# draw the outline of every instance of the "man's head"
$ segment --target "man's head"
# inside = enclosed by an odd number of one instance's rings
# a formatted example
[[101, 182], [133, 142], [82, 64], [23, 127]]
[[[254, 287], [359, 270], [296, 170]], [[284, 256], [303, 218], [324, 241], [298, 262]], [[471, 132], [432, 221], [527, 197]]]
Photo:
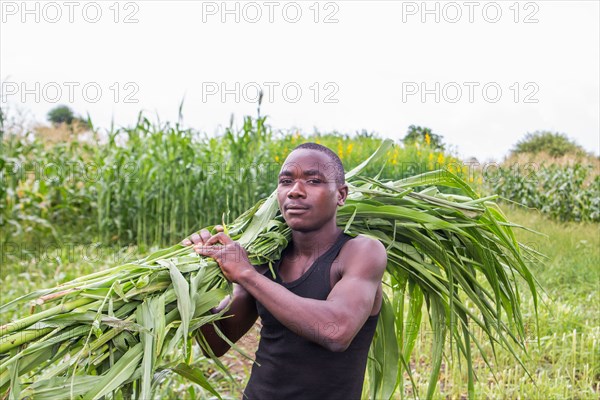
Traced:
[[297, 146], [297, 147], [292, 150], [293, 151], [301, 149], [305, 149], [318, 151], [325, 154], [329, 158], [330, 162], [326, 164], [327, 171], [326, 169], [327, 179], [333, 179], [337, 184], [341, 185], [345, 184], [345, 176], [343, 164], [337, 154], [327, 147], [313, 142], [307, 142]]
[[287, 157], [279, 175], [277, 194], [280, 209], [285, 220], [292, 229], [305, 232], [318, 230], [327, 224], [335, 224], [335, 219], [337, 207], [344, 204], [348, 191], [345, 181], [343, 167], [340, 160], [334, 152], [323, 146], [313, 143], [305, 143], [295, 148]]

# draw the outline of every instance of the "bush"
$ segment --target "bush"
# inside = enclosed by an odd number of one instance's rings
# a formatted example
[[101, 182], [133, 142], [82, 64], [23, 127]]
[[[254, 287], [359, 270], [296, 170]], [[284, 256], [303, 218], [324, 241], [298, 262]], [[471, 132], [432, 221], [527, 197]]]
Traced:
[[428, 146], [435, 150], [445, 151], [445, 146], [443, 142], [443, 136], [436, 134], [434, 134], [430, 128], [413, 125], [409, 126], [407, 135], [402, 139], [403, 143], [407, 146], [411, 145], [415, 143], [423, 144]]
[[67, 106], [57, 106], [48, 112], [47, 117], [49, 121], [53, 124], [58, 125], [62, 123], [71, 124], [75, 118], [73, 111]]
[[559, 133], [553, 133], [546, 131], [537, 131], [533, 133], [527, 133], [524, 139], [518, 142], [511, 151], [513, 154], [527, 153], [531, 153], [535, 154], [544, 152], [554, 157], [561, 157], [567, 154], [585, 154], [585, 150], [579, 145], [570, 139], [565, 134]]

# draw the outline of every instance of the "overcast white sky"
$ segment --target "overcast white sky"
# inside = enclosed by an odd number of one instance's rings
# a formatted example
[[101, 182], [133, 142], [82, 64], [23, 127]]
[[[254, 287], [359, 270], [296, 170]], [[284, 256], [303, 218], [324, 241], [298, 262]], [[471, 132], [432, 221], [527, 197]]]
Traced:
[[79, 114], [89, 113], [97, 126], [132, 125], [141, 109], [153, 118], [176, 121], [179, 104], [184, 97], [184, 124], [211, 133], [228, 124], [232, 112], [239, 123], [243, 115], [256, 115], [255, 89], [259, 84], [265, 92], [262, 110], [275, 128], [298, 128], [306, 132], [336, 130], [350, 133], [364, 129], [395, 139], [402, 138], [411, 124], [428, 126], [456, 147], [462, 156], [476, 156], [481, 160], [502, 157], [525, 133], [540, 130], [562, 131], [597, 155], [600, 147], [600, 61], [599, 1], [459, 1], [455, 2], [417, 1], [271, 1], [244, 2], [168, 1], [71, 1], [1, 1], [0, 70], [3, 104], [28, 109], [36, 120], [44, 122], [46, 113], [58, 104], [68, 104]]

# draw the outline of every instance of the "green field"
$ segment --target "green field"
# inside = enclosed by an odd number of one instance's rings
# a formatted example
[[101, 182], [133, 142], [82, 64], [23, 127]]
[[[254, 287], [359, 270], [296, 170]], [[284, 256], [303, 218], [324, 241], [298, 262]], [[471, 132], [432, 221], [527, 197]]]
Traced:
[[[2, 268], [0, 272], [0, 304], [40, 288], [54, 286], [82, 275], [142, 257], [152, 250], [178, 241], [200, 227], [232, 219], [275, 188], [274, 172], [295, 144], [308, 140], [318, 141], [337, 151], [348, 170], [377, 148], [379, 141], [374, 135], [344, 136], [325, 133], [310, 137], [295, 132], [275, 133], [260, 120], [247, 119], [240, 130], [229, 129], [222, 138], [207, 138], [175, 126], [155, 126], [142, 119], [135, 127], [112, 133], [108, 145], [100, 146], [80, 143], [73, 135], [64, 143], [54, 143], [40, 136], [31, 144], [10, 135], [3, 138], [2, 158], [1, 217]], [[517, 229], [518, 240], [547, 257], [531, 267], [543, 290], [537, 317], [526, 287], [522, 285], [522, 312], [528, 336], [527, 353], [518, 353], [530, 377], [509, 352], [497, 348], [496, 357], [482, 335], [483, 350], [493, 368], [493, 374], [477, 351], [473, 362], [476, 372], [475, 398], [578, 399], [596, 399], [600, 396], [600, 227], [597, 222], [565, 221], [571, 219], [597, 221], [599, 178], [580, 177], [579, 186], [567, 188], [556, 201], [566, 204], [564, 212], [540, 211], [501, 204], [509, 219], [538, 233]], [[461, 167], [455, 155], [422, 144], [414, 146], [397, 146], [389, 155], [381, 176], [395, 179], [443, 167], [460, 175], [484, 195], [491, 190], [482, 174]], [[235, 378], [232, 382], [197, 353], [193, 358], [205, 371], [208, 378], [225, 398], [239, 398], [252, 364], [231, 350], [223, 359]], [[435, 398], [467, 398], [467, 374], [464, 360], [458, 360], [448, 345]], [[419, 398], [427, 393], [432, 343], [428, 322], [424, 321], [410, 364]], [[184, 398], [211, 397], [201, 387], [168, 374], [161, 383], [157, 398]], [[508, 200], [523, 202], [518, 193], [532, 193], [539, 189], [538, 180], [526, 188], [523, 181], [508, 175], [504, 188], [517, 196]], [[258, 330], [254, 329], [241, 343], [244, 348], [253, 352], [258, 342]], [[411, 397], [415, 390], [406, 374], [405, 385], [397, 394]], [[115, 145], [115, 137], [123, 132], [129, 136], [128, 146]], [[2, 324], [28, 311], [2, 314]], [[568, 201], [579, 201], [576, 218], [572, 218]], [[29, 163], [34, 167], [20, 172], [12, 167]], [[568, 182], [571, 171], [566, 167], [560, 172]], [[58, 170], [71, 164], [71, 176]]]
[[[511, 220], [529, 227], [547, 236], [543, 236], [523, 231], [519, 232], [519, 238], [549, 257], [543, 264], [533, 267], [546, 294], [542, 295], [544, 303], [539, 310], [539, 344], [536, 338], [533, 304], [525, 298], [523, 311], [531, 338], [527, 354], [520, 355], [534, 380], [530, 379], [510, 355], [501, 351], [494, 363], [495, 379], [480, 357], [473, 362], [477, 367], [476, 398], [581, 399], [597, 399], [600, 392], [600, 316], [598, 310], [600, 299], [600, 232], [596, 224], [554, 222], [534, 211], [506, 208], [507, 213]], [[85, 260], [86, 250], [82, 247], [63, 254], [46, 254], [40, 262], [30, 261], [4, 264], [2, 271], [2, 301], [44, 287], [49, 287], [69, 279], [117, 264], [120, 260], [138, 255], [135, 249], [125, 249], [121, 252], [107, 248], [97, 251], [90, 262]], [[438, 398], [461, 398], [466, 396], [466, 376], [459, 364], [448, 361], [444, 364], [439, 386]], [[425, 326], [415, 346], [412, 369], [421, 391], [425, 392], [429, 374], [428, 361], [431, 342]], [[176, 378], [163, 383], [164, 394], [173, 398], [202, 392], [200, 388]], [[231, 366], [237, 381], [243, 385], [249, 376], [250, 363], [231, 350], [225, 357], [227, 365]], [[233, 398], [239, 398], [242, 386], [236, 386], [217, 372], [206, 367], [221, 388], [223, 393], [230, 393]], [[256, 328], [242, 342], [245, 349], [255, 349], [258, 341]], [[406, 395], [413, 392], [407, 383]]]

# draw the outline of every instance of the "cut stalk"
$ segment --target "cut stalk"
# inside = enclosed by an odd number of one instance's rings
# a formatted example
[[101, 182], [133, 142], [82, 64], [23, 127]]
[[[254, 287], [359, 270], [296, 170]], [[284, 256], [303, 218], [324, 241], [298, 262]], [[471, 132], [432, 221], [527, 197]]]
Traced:
[[5, 353], [10, 350], [21, 345], [32, 341], [45, 335], [53, 330], [55, 328], [41, 328], [43, 329], [21, 331], [0, 339], [0, 353]]
[[95, 299], [83, 298], [59, 305], [10, 323], [4, 325], [0, 327], [0, 337], [26, 328], [39, 321], [47, 317], [68, 312], [76, 308], [90, 303], [96, 301]]

